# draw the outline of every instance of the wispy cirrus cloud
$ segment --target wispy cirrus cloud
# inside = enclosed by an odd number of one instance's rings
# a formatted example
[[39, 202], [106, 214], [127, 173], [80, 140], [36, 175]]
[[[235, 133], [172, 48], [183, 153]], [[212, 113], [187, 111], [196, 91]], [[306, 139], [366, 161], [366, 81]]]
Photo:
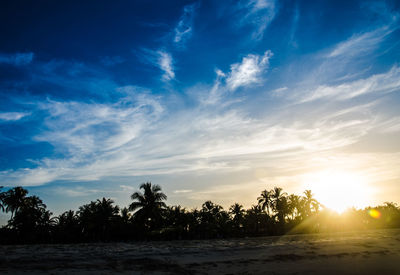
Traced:
[[158, 59], [158, 63], [159, 67], [164, 73], [162, 77], [162, 78], [164, 81], [168, 81], [174, 79], [175, 77], [175, 75], [173, 61], [171, 54], [168, 53], [164, 51], [161, 50], [157, 52], [159, 56]]
[[309, 153], [336, 149], [354, 143], [374, 126], [372, 117], [363, 115], [359, 116], [356, 110], [347, 112], [348, 118], [341, 115], [329, 118], [324, 112], [326, 108], [314, 111], [310, 116], [319, 118], [316, 122], [306, 118], [289, 123], [292, 113], [281, 112], [269, 117], [255, 118], [243, 110], [226, 107], [217, 109], [212, 106], [202, 105], [197, 108], [183, 110], [178, 113], [169, 113], [165, 116], [168, 109], [165, 101], [149, 94], [145, 97], [134, 95], [135, 87], [125, 87], [128, 96], [116, 103], [92, 104], [76, 102], [62, 102], [48, 100], [39, 104], [40, 109], [49, 113], [44, 123], [48, 130], [34, 137], [37, 141], [50, 143], [66, 156], [62, 158], [46, 158], [38, 160], [36, 168], [3, 171], [0, 175], [1, 181], [8, 185], [20, 184], [29, 185], [40, 185], [57, 180], [78, 181], [95, 181], [114, 176], [127, 177], [149, 175], [168, 175], [204, 171], [210, 173], [245, 169], [251, 169], [253, 164], [262, 165], [266, 161], [277, 157], [290, 158], [300, 152]]
[[240, 9], [245, 9], [246, 13], [241, 22], [242, 25], [248, 25], [248, 24], [252, 25], [255, 29], [252, 34], [252, 39], [260, 40], [264, 37], [264, 32], [270, 23], [271, 23], [275, 16], [277, 11], [276, 4], [276, 0], [252, 0], [244, 2], [243, 1], [238, 4]]
[[26, 53], [3, 54], [0, 54], [0, 63], [12, 65], [17, 66], [21, 66], [30, 64], [33, 60], [34, 56], [34, 53], [30, 52]]
[[344, 56], [348, 56], [366, 54], [370, 52], [376, 48], [384, 39], [394, 31], [397, 27], [393, 28], [393, 26], [387, 25], [379, 28], [372, 31], [354, 35], [348, 39], [336, 45], [328, 55], [329, 58]]
[[16, 121], [21, 119], [25, 117], [30, 115], [32, 113], [28, 112], [0, 112], [0, 121]]
[[187, 189], [184, 189], [180, 190], [174, 190], [174, 194], [180, 194], [189, 193], [193, 191], [194, 190]]
[[189, 5], [188, 5], [184, 7], [182, 16], [181, 17], [177, 25], [174, 30], [174, 42], [180, 45], [182, 45], [191, 37], [193, 28], [193, 20], [195, 13], [195, 11], [198, 5], [197, 3]]
[[369, 77], [352, 81], [345, 82], [341, 84], [332, 86], [326, 85], [320, 85], [314, 89], [304, 92], [302, 92], [294, 96], [297, 101], [300, 97], [301, 102], [308, 102], [320, 99], [341, 100], [348, 100], [360, 96], [372, 93], [387, 93], [400, 91], [400, 69], [398, 66], [394, 66], [387, 72], [379, 74], [375, 74]]
[[230, 66], [231, 71], [230, 71], [226, 80], [227, 85], [230, 90], [234, 90], [242, 86], [245, 86], [250, 84], [259, 83], [261, 74], [269, 67], [269, 60], [273, 55], [271, 51], [267, 50], [262, 56], [251, 54], [244, 56], [241, 63], [235, 63]]
[[141, 51], [137, 54], [140, 59], [145, 63], [149, 64], [152, 66], [159, 68], [163, 73], [160, 80], [167, 81], [171, 80], [175, 78], [174, 63], [174, 61], [171, 54], [165, 50], [164, 49], [156, 50], [145, 49], [141, 49]]
[[[348, 38], [320, 51], [313, 54], [298, 63], [293, 62], [292, 67], [301, 66], [304, 68], [296, 72], [298, 80], [294, 80], [296, 87], [292, 89], [290, 93], [285, 93], [291, 98], [306, 100], [312, 100], [317, 98], [341, 93], [340, 99], [351, 98], [363, 93], [362, 89], [372, 90], [359, 86], [367, 83], [365, 80], [370, 77], [370, 85], [375, 81], [385, 81], [382, 73], [371, 75], [372, 67], [371, 62], [381, 57], [388, 50], [386, 46], [382, 46], [388, 41], [398, 28], [395, 23], [382, 26], [378, 26], [374, 30], [367, 32], [353, 34]], [[390, 78], [395, 71], [388, 70], [386, 75]], [[292, 72], [287, 71], [289, 77]], [[382, 80], [378, 76], [382, 74]], [[350, 91], [353, 87], [356, 91]]]

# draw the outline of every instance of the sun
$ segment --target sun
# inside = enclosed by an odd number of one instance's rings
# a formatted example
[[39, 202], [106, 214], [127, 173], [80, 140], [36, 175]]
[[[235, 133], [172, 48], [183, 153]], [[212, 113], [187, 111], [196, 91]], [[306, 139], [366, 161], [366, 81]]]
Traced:
[[307, 189], [311, 189], [316, 199], [326, 207], [339, 213], [343, 212], [347, 209], [352, 207], [361, 208], [369, 205], [372, 194], [372, 190], [368, 183], [367, 178], [360, 174], [352, 171], [334, 170], [327, 170], [322, 172], [312, 173], [307, 175], [304, 182]]

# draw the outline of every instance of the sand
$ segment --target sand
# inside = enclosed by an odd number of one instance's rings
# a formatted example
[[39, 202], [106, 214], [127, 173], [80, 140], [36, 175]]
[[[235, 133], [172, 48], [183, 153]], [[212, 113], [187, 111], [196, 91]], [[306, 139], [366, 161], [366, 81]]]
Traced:
[[39, 245], [13, 245], [0, 247], [0, 274], [20, 274], [24, 273], [43, 274], [110, 274], [115, 273], [138, 274], [342, 274], [400, 274], [400, 229], [394, 230], [380, 230], [330, 234], [290, 235], [279, 237], [269, 237], [221, 240], [122, 243]]

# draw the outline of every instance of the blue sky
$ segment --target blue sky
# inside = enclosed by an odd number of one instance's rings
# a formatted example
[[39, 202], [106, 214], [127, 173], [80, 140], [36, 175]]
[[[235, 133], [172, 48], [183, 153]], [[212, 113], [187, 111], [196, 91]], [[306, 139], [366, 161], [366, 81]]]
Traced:
[[400, 198], [400, 93], [400, 33], [399, 26], [400, 6], [398, 1], [257, 1], [72, 1], [2, 1], [0, 7], [0, 183], [7, 187], [22, 185], [41, 197], [56, 214], [102, 196], [111, 197], [120, 205], [127, 205], [130, 195], [142, 181], [150, 181], [161, 185], [169, 197], [169, 203], [192, 207], [199, 206], [208, 198], [226, 206], [237, 201], [250, 207], [261, 190], [278, 185], [290, 192], [300, 193], [306, 188], [333, 190], [336, 186], [327, 179], [338, 176], [358, 183], [356, 190], [363, 189], [370, 205]]

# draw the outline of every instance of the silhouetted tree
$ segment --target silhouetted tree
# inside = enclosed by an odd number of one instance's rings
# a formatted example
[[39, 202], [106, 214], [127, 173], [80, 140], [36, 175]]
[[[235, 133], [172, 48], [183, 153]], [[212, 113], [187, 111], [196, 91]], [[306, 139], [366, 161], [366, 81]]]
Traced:
[[55, 224], [55, 220], [51, 218], [52, 213], [50, 211], [46, 210], [46, 206], [40, 198], [36, 196], [32, 196], [28, 197], [24, 197], [19, 205], [14, 212], [14, 217], [10, 220], [8, 224], [10, 228], [16, 230], [22, 239], [30, 242], [39, 241], [46, 241], [46, 239], [50, 237], [51, 231], [52, 226]]
[[[165, 203], [166, 195], [161, 192], [161, 187], [147, 182], [140, 186], [141, 192], [135, 192], [131, 197], [133, 201], [128, 208], [120, 208], [110, 199], [102, 198], [81, 206], [76, 213], [71, 210], [63, 213], [55, 219], [40, 198], [36, 196], [27, 196], [28, 191], [21, 187], [16, 187], [4, 192], [0, 186], [0, 210], [12, 213], [11, 217], [6, 226], [0, 227], [0, 243], [39, 242], [77, 242], [123, 240], [207, 238], [219, 238], [241, 236], [253, 236], [282, 234], [287, 232], [296, 233], [332, 232], [347, 230], [358, 230], [400, 227], [400, 208], [394, 203], [387, 202], [383, 205], [361, 209], [351, 208], [341, 215], [323, 207], [313, 196], [311, 190], [306, 190], [303, 196], [292, 194], [288, 195], [280, 188], [276, 187], [269, 191], [263, 190], [257, 200], [258, 204], [246, 210], [238, 203], [233, 204], [226, 212], [222, 206], [209, 201], [203, 203], [201, 209], [187, 210], [178, 205], [167, 207]], [[129, 211], [135, 211], [132, 216]]]
[[122, 222], [127, 224], [128, 222], [129, 224], [131, 217], [131, 213], [130, 215], [129, 210], [127, 207], [123, 207], [125, 208], [121, 209], [121, 218]]
[[293, 194], [292, 194], [288, 196], [288, 209], [290, 214], [291, 212], [291, 217], [292, 221], [296, 220], [296, 219], [300, 218], [301, 208], [302, 210], [301, 203], [301, 197], [297, 195]]
[[267, 214], [270, 215], [270, 209], [272, 205], [272, 196], [271, 192], [267, 190], [263, 190], [261, 193], [261, 195], [257, 198], [258, 202], [258, 203], [261, 207], [262, 211], [263, 210], [267, 209]]
[[56, 217], [57, 225], [57, 232], [56, 232], [58, 240], [62, 242], [76, 242], [80, 240], [81, 238], [81, 230], [79, 224], [78, 216], [74, 211], [70, 210], [69, 210]]
[[303, 214], [305, 218], [311, 216], [312, 212], [313, 209], [315, 213], [318, 213], [319, 209], [319, 205], [318, 201], [314, 198], [312, 193], [311, 190], [305, 190], [304, 193], [303, 204], [304, 202], [303, 209], [304, 213]]
[[261, 206], [259, 205], [253, 205], [251, 208], [246, 211], [244, 222], [246, 232], [251, 235], [257, 235], [264, 231], [264, 222], [269, 222], [268, 219], [269, 216], [265, 215], [263, 215], [263, 211]]
[[25, 189], [21, 187], [14, 187], [6, 192], [4, 196], [3, 201], [6, 206], [6, 213], [11, 212], [11, 219], [13, 219], [15, 213], [23, 206], [25, 198], [28, 193], [29, 192]]
[[3, 213], [5, 211], [5, 207], [4, 204], [5, 206], [4, 200], [5, 196], [5, 192], [1, 191], [3, 188], [3, 186], [0, 186], [0, 208]]
[[188, 237], [190, 227], [194, 227], [196, 225], [192, 224], [193, 220], [191, 214], [186, 211], [186, 209], [179, 206], [166, 207], [165, 216], [164, 215], [166, 231], [164, 234], [176, 239], [182, 239]]
[[202, 208], [199, 212], [199, 229], [202, 237], [208, 238], [223, 237], [227, 234], [229, 223], [229, 214], [223, 210], [223, 207], [210, 201], [206, 201], [202, 206]]
[[119, 207], [113, 205], [114, 201], [110, 199], [102, 198], [102, 200], [93, 201], [88, 204], [79, 207], [78, 216], [79, 222], [82, 228], [82, 233], [88, 238], [92, 240], [102, 239], [101, 240], [109, 239], [110, 237], [111, 228], [114, 226], [119, 213]]
[[287, 200], [285, 196], [288, 195], [284, 192], [282, 192], [282, 188], [277, 187], [273, 187], [275, 188], [269, 192], [271, 192], [272, 202], [272, 208], [276, 214], [275, 216], [277, 217], [280, 223], [284, 223], [285, 214], [288, 212], [287, 209]]
[[237, 234], [241, 233], [241, 229], [243, 225], [245, 211], [243, 207], [243, 206], [238, 203], [234, 203], [229, 209], [229, 213], [231, 216], [231, 217], [233, 224], [234, 233]]
[[154, 229], [159, 226], [162, 219], [162, 212], [166, 207], [164, 200], [166, 200], [168, 196], [161, 192], [161, 187], [158, 185], [154, 185], [153, 186], [151, 182], [147, 182], [140, 185], [140, 189], [144, 192], [136, 192], [131, 195], [131, 199], [134, 201], [129, 206], [129, 211], [136, 211], [133, 218], [139, 222], [143, 223], [144, 227], [150, 231]]

